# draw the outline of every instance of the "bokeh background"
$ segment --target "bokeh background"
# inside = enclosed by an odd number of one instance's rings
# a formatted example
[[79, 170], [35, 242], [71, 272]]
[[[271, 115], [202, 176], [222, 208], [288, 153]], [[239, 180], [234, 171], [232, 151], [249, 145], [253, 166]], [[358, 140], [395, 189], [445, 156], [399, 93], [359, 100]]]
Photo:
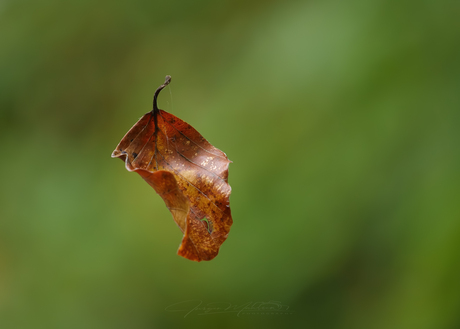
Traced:
[[[0, 132], [2, 147], [0, 198], [0, 328], [274, 328], [364, 328], [421, 329], [460, 328], [460, 1], [371, 0], [249, 1], [115, 1], [1, 0], [0, 5]], [[150, 110], [153, 93], [169, 73], [173, 82], [160, 94], [159, 106], [188, 122], [231, 158], [229, 181], [233, 189], [231, 202], [234, 226], [218, 257], [210, 262], [194, 263], [175, 255], [182, 236], [160, 197], [136, 174], [127, 172], [120, 160], [109, 157], [118, 142], [139, 117]], [[203, 306], [213, 303], [283, 305], [285, 313], [258, 311], [248, 314], [171, 311], [171, 304], [183, 302], [184, 309], [192, 307], [189, 301], [201, 301]]]

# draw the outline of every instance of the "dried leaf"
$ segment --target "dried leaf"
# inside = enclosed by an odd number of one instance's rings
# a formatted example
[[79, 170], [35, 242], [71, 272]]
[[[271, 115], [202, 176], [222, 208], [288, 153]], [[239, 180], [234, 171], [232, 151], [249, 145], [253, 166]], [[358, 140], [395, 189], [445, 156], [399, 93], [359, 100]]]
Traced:
[[161, 196], [174, 219], [184, 235], [178, 251], [179, 255], [194, 261], [211, 260], [217, 255], [221, 245], [227, 238], [232, 222], [229, 200], [231, 189], [228, 183], [228, 166], [230, 162], [224, 153], [213, 146], [190, 125], [173, 115], [157, 108], [157, 98], [160, 91], [171, 82], [171, 77], [167, 76], [164, 84], [159, 87], [155, 92], [152, 111], [144, 115], [127, 133], [113, 152], [111, 157], [117, 157], [123, 160], [128, 171], [136, 171]]

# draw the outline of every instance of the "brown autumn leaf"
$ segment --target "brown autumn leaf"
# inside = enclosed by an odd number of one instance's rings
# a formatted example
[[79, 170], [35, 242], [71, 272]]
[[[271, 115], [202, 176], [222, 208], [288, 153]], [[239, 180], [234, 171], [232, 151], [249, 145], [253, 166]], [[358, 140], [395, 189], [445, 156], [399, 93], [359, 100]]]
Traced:
[[166, 76], [165, 83], [156, 90], [153, 101], [153, 110], [142, 117], [127, 133], [113, 152], [111, 157], [118, 157], [124, 161], [127, 170], [137, 172], [163, 199], [174, 219], [184, 235], [178, 251], [179, 255], [194, 261], [211, 260], [217, 255], [220, 247], [227, 238], [232, 222], [229, 200], [231, 188], [228, 182], [228, 167], [230, 162], [224, 153], [213, 146], [190, 125], [173, 115], [157, 108], [157, 99], [159, 92], [172, 81], [170, 76]]

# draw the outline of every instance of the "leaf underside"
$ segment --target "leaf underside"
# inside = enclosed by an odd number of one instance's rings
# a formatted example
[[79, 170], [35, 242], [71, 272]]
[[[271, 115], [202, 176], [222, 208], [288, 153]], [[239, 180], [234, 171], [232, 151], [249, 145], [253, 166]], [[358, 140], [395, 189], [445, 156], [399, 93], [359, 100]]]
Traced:
[[136, 171], [161, 196], [174, 219], [184, 235], [178, 251], [179, 255], [194, 261], [211, 260], [217, 255], [221, 245], [227, 238], [232, 222], [229, 200], [231, 188], [228, 182], [228, 167], [230, 162], [224, 152], [214, 147], [191, 126], [173, 115], [162, 110], [155, 109], [142, 117], [127, 133], [113, 152], [111, 157], [117, 157], [123, 160], [128, 171]]

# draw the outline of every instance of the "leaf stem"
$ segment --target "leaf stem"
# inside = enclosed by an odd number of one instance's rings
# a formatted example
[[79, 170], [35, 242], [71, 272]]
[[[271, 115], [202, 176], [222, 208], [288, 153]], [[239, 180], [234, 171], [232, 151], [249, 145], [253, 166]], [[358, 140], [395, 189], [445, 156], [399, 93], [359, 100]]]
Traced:
[[165, 83], [160, 86], [159, 86], [155, 92], [153, 100], [153, 111], [154, 113], [159, 111], [157, 104], [157, 98], [161, 90], [168, 85], [171, 81], [171, 76], [169, 75], [168, 74], [165, 78]]

